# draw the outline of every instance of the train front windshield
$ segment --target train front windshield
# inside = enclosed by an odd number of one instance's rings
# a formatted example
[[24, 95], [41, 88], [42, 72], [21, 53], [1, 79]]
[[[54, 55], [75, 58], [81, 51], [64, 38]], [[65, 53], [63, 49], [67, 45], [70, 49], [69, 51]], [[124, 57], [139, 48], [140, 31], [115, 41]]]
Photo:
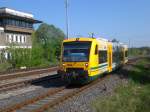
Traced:
[[88, 62], [89, 60], [89, 56], [91, 44], [91, 42], [86, 42], [77, 41], [73, 42], [64, 42], [63, 45], [64, 49], [63, 54], [63, 62]]

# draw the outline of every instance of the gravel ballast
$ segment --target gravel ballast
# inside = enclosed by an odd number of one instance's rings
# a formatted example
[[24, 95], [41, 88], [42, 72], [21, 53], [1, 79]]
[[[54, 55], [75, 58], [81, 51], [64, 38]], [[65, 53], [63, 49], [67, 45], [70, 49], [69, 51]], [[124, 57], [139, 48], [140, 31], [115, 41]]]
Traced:
[[69, 99], [62, 104], [61, 104], [53, 109], [52, 111], [57, 112], [94, 112], [94, 109], [92, 109], [91, 102], [95, 100], [96, 98], [101, 97], [102, 97], [113, 94], [113, 90], [120, 84], [127, 84], [127, 79], [123, 78], [120, 78], [117, 74], [113, 74], [115, 75], [112, 75], [108, 78], [106, 78], [91, 88], [82, 92], [82, 94], [81, 94], [70, 99]]

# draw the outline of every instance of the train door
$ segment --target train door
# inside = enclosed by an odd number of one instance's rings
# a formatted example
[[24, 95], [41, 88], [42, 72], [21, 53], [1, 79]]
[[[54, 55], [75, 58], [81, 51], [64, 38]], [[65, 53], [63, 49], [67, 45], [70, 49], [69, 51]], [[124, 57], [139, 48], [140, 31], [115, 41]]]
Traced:
[[100, 73], [104, 73], [108, 71], [108, 63], [107, 59], [108, 61], [107, 48], [107, 44], [102, 41], [99, 47], [98, 53], [99, 61], [98, 60], [99, 64], [99, 71]]
[[112, 70], [112, 44], [110, 43], [108, 43], [108, 69], [110, 73]]

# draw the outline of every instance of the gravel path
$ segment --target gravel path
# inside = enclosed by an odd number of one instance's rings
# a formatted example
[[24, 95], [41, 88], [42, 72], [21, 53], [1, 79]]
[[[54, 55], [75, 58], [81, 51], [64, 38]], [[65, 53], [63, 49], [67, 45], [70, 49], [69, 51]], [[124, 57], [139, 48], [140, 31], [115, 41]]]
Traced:
[[62, 104], [61, 104], [53, 109], [54, 110], [50, 110], [48, 111], [61, 112], [94, 112], [94, 111], [91, 107], [91, 105], [90, 107], [92, 101], [99, 97], [103, 97], [109, 95], [111, 95], [112, 94], [114, 89], [119, 85], [117, 84], [125, 84], [127, 83], [127, 79], [123, 78], [120, 78], [118, 75], [114, 74], [115, 75], [111, 75], [110, 77], [105, 79], [100, 82], [95, 86], [90, 89], [89, 89], [84, 92], [83, 90], [82, 94], [76, 97], [70, 99], [66, 101]]

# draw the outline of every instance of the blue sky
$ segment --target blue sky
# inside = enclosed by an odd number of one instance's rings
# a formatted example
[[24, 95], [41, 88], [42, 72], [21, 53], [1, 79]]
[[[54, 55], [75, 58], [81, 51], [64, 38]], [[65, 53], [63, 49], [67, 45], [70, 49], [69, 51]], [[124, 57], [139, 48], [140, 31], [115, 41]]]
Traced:
[[[150, 46], [150, 0], [69, 0], [69, 36], [72, 37], [80, 35], [84, 36], [88, 36], [90, 32], [94, 32], [96, 37], [103, 37], [111, 40], [111, 39], [115, 38], [127, 44], [129, 44], [129, 39], [131, 45], [129, 46], [137, 46], [135, 47], [144, 46]], [[7, 7], [22, 11], [31, 13], [38, 19], [49, 24], [53, 24], [61, 29], [65, 32], [66, 32], [65, 27], [65, 17], [64, 0], [0, 0], [0, 7]]]

